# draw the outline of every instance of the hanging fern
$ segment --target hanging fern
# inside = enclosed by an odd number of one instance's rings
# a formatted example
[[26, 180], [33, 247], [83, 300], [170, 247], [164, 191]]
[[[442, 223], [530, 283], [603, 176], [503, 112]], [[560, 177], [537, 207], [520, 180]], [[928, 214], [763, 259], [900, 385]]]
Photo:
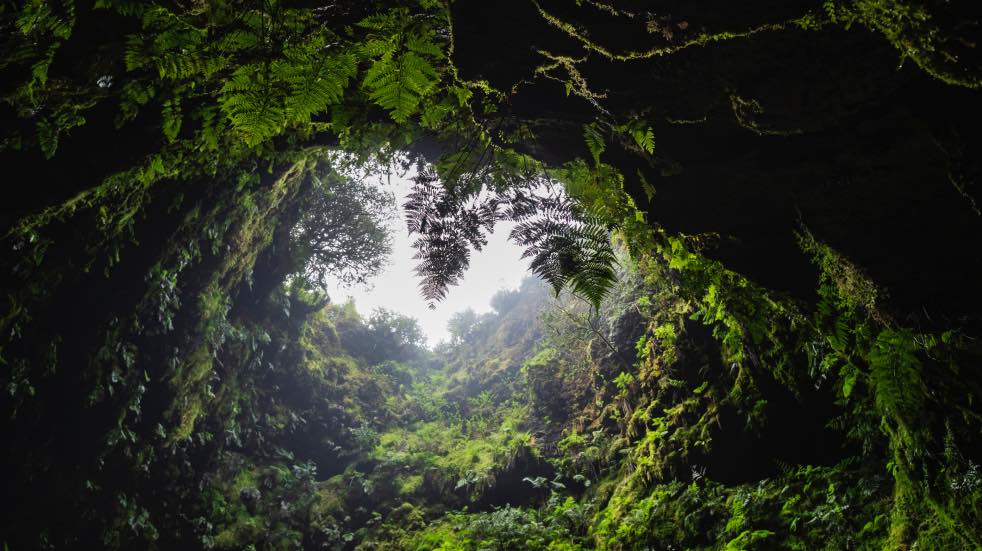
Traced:
[[916, 343], [913, 332], [907, 329], [885, 329], [878, 335], [868, 356], [870, 367], [870, 376], [877, 407], [883, 414], [900, 418], [908, 418], [919, 410], [924, 400], [923, 384], [921, 376], [921, 363], [916, 354], [920, 348]]
[[75, 8], [73, 0], [63, 0], [59, 2], [44, 0], [31, 0], [24, 3], [16, 19], [17, 28], [22, 34], [38, 36], [46, 34], [58, 39], [68, 39], [75, 25]]
[[362, 54], [372, 62], [364, 77], [363, 85], [374, 103], [389, 111], [394, 120], [401, 123], [417, 112], [423, 99], [433, 91], [441, 77], [433, 64], [444, 57], [443, 50], [435, 41], [435, 35], [432, 29], [416, 24], [405, 9], [396, 9], [384, 14], [375, 15], [361, 21], [358, 25], [372, 31], [361, 47]]
[[321, 61], [313, 63], [305, 55], [291, 63], [278, 67], [289, 87], [289, 92], [284, 101], [287, 115], [291, 120], [307, 122], [313, 114], [326, 111], [328, 106], [340, 102], [347, 84], [357, 71], [356, 59], [353, 55], [345, 53], [331, 57], [321, 56]]
[[273, 84], [268, 66], [259, 64], [241, 66], [224, 85], [221, 92], [220, 105], [234, 128], [241, 133], [247, 144], [251, 146], [256, 145], [279, 133], [286, 124], [285, 109], [282, 104], [282, 100]]
[[600, 155], [606, 150], [606, 145], [602, 135], [596, 124], [588, 124], [583, 126], [584, 132], [584, 140], [593, 160], [595, 166], [600, 166]]
[[516, 208], [506, 210], [506, 216], [519, 222], [511, 232], [511, 239], [526, 249], [522, 258], [531, 258], [530, 270], [550, 284], [557, 293], [564, 287], [568, 287], [597, 306], [616, 279], [614, 268], [616, 258], [610, 242], [610, 233], [601, 219], [587, 215], [572, 201], [564, 196], [536, 197], [532, 196]]
[[424, 168], [414, 179], [415, 185], [404, 206], [406, 211], [409, 232], [421, 236], [412, 244], [418, 253], [413, 257], [420, 262], [414, 272], [421, 278], [420, 289], [423, 296], [432, 307], [446, 296], [449, 287], [457, 283], [469, 265], [471, 249], [480, 251], [487, 243], [487, 235], [493, 228], [498, 216], [498, 199], [492, 199], [470, 204], [461, 196], [448, 191], [442, 184], [434, 172]]
[[639, 126], [628, 129], [630, 134], [640, 148], [649, 154], [654, 153], [654, 133], [651, 127], [642, 127]]
[[[416, 176], [414, 187], [405, 205], [409, 231], [419, 236], [414, 243], [419, 263], [415, 272], [422, 280], [420, 285], [423, 296], [431, 305], [445, 297], [448, 287], [457, 283], [469, 265], [471, 250], [481, 250], [498, 220], [516, 222], [508, 237], [524, 249], [523, 258], [530, 259], [530, 270], [553, 286], [557, 292], [565, 286], [597, 305], [615, 281], [615, 257], [606, 223], [602, 217], [591, 215], [574, 200], [555, 190], [555, 184], [534, 175], [519, 184], [484, 195], [477, 193], [472, 185], [447, 186], [432, 169], [426, 168]], [[489, 183], [503, 178], [501, 172], [510, 172], [508, 168], [491, 163], [482, 172]]]
[[181, 128], [182, 120], [180, 97], [176, 97], [166, 100], [163, 105], [163, 131], [168, 141], [172, 142], [176, 140]]
[[653, 153], [655, 148], [654, 137], [654, 132], [652, 128], [639, 119], [634, 119], [626, 123], [615, 127], [616, 130], [630, 137], [637, 146], [643, 151], [649, 154]]
[[176, 80], [199, 76], [210, 76], [226, 64], [227, 60], [219, 56], [211, 55], [206, 46], [207, 34], [205, 29], [196, 27], [162, 6], [154, 6], [142, 13], [142, 22], [143, 32], [131, 35], [127, 38], [124, 60], [129, 71], [147, 67], [155, 68], [162, 79]]
[[295, 54], [293, 59], [279, 60], [269, 64], [251, 64], [239, 68], [222, 88], [219, 104], [234, 128], [241, 133], [248, 145], [255, 145], [282, 132], [284, 128], [295, 124], [309, 122], [312, 115], [326, 111], [328, 106], [340, 102], [348, 83], [356, 71], [355, 57], [346, 53], [326, 57], [315, 63], [307, 57]]
[[415, 112], [421, 100], [434, 86], [438, 75], [433, 67], [425, 60], [413, 52], [409, 51], [397, 56], [387, 54], [375, 62], [366, 74], [363, 83], [370, 91], [370, 97], [380, 106], [390, 111], [392, 118], [397, 122], [404, 122]]

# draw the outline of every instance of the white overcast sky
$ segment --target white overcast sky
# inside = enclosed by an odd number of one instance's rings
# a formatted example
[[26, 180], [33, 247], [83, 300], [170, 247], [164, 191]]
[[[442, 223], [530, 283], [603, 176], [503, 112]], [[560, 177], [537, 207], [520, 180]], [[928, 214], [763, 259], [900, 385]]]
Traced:
[[420, 294], [418, 286], [419, 280], [412, 271], [416, 263], [402, 208], [412, 182], [405, 178], [398, 178], [393, 174], [390, 185], [383, 185], [396, 195], [398, 212], [389, 225], [393, 241], [393, 248], [389, 263], [382, 273], [370, 281], [371, 288], [356, 286], [346, 289], [333, 286], [328, 289], [333, 303], [342, 303], [352, 297], [358, 310], [365, 318], [376, 308], [384, 308], [412, 316], [418, 320], [430, 347], [447, 338], [446, 323], [453, 313], [469, 308], [482, 313], [490, 310], [490, 298], [501, 288], [516, 289], [527, 274], [528, 262], [521, 259], [522, 249], [507, 240], [511, 225], [499, 222], [486, 247], [480, 252], [472, 252], [470, 266], [459, 285], [451, 288], [446, 298], [438, 303], [435, 310], [430, 310]]

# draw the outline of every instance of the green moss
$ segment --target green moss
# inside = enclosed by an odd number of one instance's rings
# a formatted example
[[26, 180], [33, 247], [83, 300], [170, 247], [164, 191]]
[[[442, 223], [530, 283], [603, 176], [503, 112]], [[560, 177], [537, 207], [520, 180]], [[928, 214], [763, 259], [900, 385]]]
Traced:
[[702, 47], [725, 41], [747, 39], [761, 33], [781, 31], [792, 28], [807, 30], [821, 29], [825, 20], [816, 14], [807, 14], [784, 22], [763, 24], [746, 30], [732, 31], [700, 32], [676, 45], [624, 52], [615, 52], [593, 40], [582, 30], [547, 11], [536, 2], [539, 13], [552, 25], [578, 41], [587, 49], [597, 53], [613, 61], [633, 61], [673, 55], [687, 48]]
[[213, 543], [217, 549], [240, 550], [258, 542], [266, 530], [265, 524], [262, 518], [252, 516], [242, 511], [236, 518], [234, 522], [219, 532], [214, 538]]
[[529, 434], [518, 430], [524, 419], [524, 408], [516, 408], [507, 413], [498, 426], [488, 429], [484, 434], [475, 434], [464, 430], [464, 426], [440, 421], [420, 422], [408, 428], [398, 428], [382, 433], [372, 455], [377, 460], [398, 470], [409, 468], [411, 474], [399, 474], [394, 482], [397, 494], [406, 495], [416, 491], [427, 480], [422, 473], [430, 473], [439, 490], [452, 491], [463, 488], [475, 497], [493, 482], [497, 472], [508, 467], [515, 456], [524, 450], [528, 450], [531, 443]]
[[878, 310], [878, 302], [881, 292], [868, 276], [857, 266], [829, 246], [816, 240], [807, 229], [798, 234], [799, 247], [811, 257], [813, 262], [820, 269], [819, 284], [833, 287], [835, 300], [841, 308], [848, 310], [862, 310], [873, 316], [882, 316]]
[[259, 488], [258, 469], [254, 467], [247, 467], [240, 471], [235, 478], [231, 488], [231, 495], [237, 497], [240, 495], [242, 490], [248, 488]]
[[340, 475], [334, 484], [328, 482], [318, 489], [316, 499], [311, 509], [313, 515], [331, 515], [342, 511], [344, 504], [343, 497], [336, 484], [340, 482]]
[[847, 27], [858, 22], [881, 33], [901, 53], [902, 59], [911, 59], [923, 70], [935, 78], [948, 84], [972, 88], [982, 88], [982, 77], [977, 66], [973, 67], [960, 61], [961, 53], [970, 54], [974, 44], [968, 37], [958, 34], [963, 32], [959, 26], [944, 23], [951, 15], [944, 12], [943, 5], [926, 2], [894, 0], [858, 0], [846, 1], [825, 0], [825, 8], [832, 20]]
[[397, 478], [395, 482], [400, 496], [409, 496], [417, 492], [422, 487], [424, 480], [423, 475], [411, 475], [407, 476], [402, 476]]
[[169, 436], [171, 444], [186, 440], [192, 435], [197, 421], [205, 411], [202, 397], [196, 391], [196, 386], [202, 382], [211, 371], [213, 359], [210, 348], [206, 345], [202, 345], [188, 358], [182, 370], [178, 393], [173, 411], [177, 411], [179, 420], [176, 427]]

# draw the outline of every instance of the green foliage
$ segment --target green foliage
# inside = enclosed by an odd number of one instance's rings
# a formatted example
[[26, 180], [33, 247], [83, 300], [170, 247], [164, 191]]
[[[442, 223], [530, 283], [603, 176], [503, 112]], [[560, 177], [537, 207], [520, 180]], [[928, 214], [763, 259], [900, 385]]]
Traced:
[[596, 125], [592, 124], [584, 126], [584, 140], [592, 157], [594, 165], [599, 167], [600, 163], [600, 155], [605, 151], [606, 147], [603, 137]]
[[589, 514], [589, 505], [578, 504], [571, 496], [564, 499], [559, 495], [554, 494], [541, 510], [517, 508], [508, 506], [488, 512], [475, 514], [451, 513], [440, 523], [432, 525], [402, 542], [402, 548], [409, 550], [501, 550], [519, 549], [561, 551], [578, 551], [589, 548], [583, 538], [582, 533]]
[[339, 174], [330, 165], [330, 161], [326, 159], [310, 172], [311, 185], [304, 198], [304, 207], [295, 226], [291, 229], [291, 246], [302, 277], [314, 287], [324, 291], [330, 278], [343, 285], [364, 284], [385, 265], [391, 250], [391, 240], [385, 224], [392, 216], [396, 204], [392, 194], [348, 175]]
[[[494, 482], [497, 474], [508, 467], [517, 455], [528, 450], [529, 435], [519, 430], [525, 420], [525, 414], [519, 407], [501, 413], [503, 417], [494, 429], [482, 428], [475, 432], [460, 424], [437, 421], [420, 423], [407, 429], [398, 429], [381, 434], [378, 446], [373, 453], [373, 458], [381, 463], [383, 469], [394, 469], [419, 473], [428, 473], [424, 480], [431, 491], [452, 493], [462, 491], [474, 500]], [[396, 483], [403, 489], [410, 485], [415, 485], [411, 478], [400, 477]]]
[[469, 308], [462, 311], [454, 313], [447, 322], [447, 330], [451, 338], [451, 344], [458, 344], [472, 341], [479, 330], [479, 326], [481, 319], [479, 315], [472, 309]]
[[[583, 124], [584, 157], [548, 166], [524, 152], [541, 152], [528, 121], [513, 120], [506, 93], [458, 77], [453, 60], [449, 3], [431, 1], [376, 4], [168, 3], [98, 0], [89, 12], [69, 0], [33, 0], [1, 7], [5, 123], [0, 148], [45, 175], [68, 176], [77, 165], [81, 177], [9, 208], [4, 244], [5, 309], [0, 315], [0, 356], [13, 500], [26, 510], [3, 523], [18, 548], [310, 548], [527, 549], [978, 548], [982, 486], [978, 472], [977, 345], [961, 328], [908, 328], [888, 314], [889, 298], [857, 265], [804, 231], [798, 241], [818, 267], [819, 297], [814, 306], [771, 293], [710, 258], [713, 236], [673, 236], [649, 223], [625, 189], [625, 176], [609, 162], [619, 146], [655, 166], [655, 129], [662, 114], [647, 111], [614, 121], [587, 84], [583, 60], [548, 53], [532, 78], [554, 78], [603, 114]], [[408, 208], [427, 300], [441, 299], [499, 220], [517, 222], [511, 237], [525, 247], [534, 271], [555, 289], [573, 289], [542, 312], [546, 296], [534, 285], [494, 297], [492, 314], [455, 317], [452, 342], [430, 354], [416, 321], [383, 309], [362, 320], [352, 305], [324, 306], [324, 276], [359, 282], [378, 267], [388, 244], [379, 223], [386, 198], [348, 176], [351, 164], [380, 175], [399, 163], [420, 168]], [[825, 467], [789, 466], [760, 481], [724, 484], [712, 480], [722, 430], [751, 438], [779, 414], [784, 401], [807, 395], [859, 449], [851, 459]], [[876, 29], [907, 58], [944, 82], [977, 89], [971, 29], [939, 3], [860, 0], [825, 3], [828, 21]], [[544, 19], [600, 58], [637, 61], [772, 31], [814, 31], [828, 22], [815, 13], [735, 31], [700, 30], [661, 47], [617, 54], [539, 7]], [[104, 132], [112, 122], [128, 143], [113, 155], [63, 138], [89, 125]], [[512, 506], [494, 507], [483, 500], [525, 477], [542, 492]], [[436, 159], [396, 153], [426, 142], [450, 151]], [[602, 2], [585, 2], [587, 8], [634, 18]], [[557, 474], [524, 472], [548, 461]], [[654, 187], [639, 174], [642, 192], [654, 201]], [[728, 94], [749, 111], [757, 103]]]
[[[886, 437], [890, 453], [884, 460], [886, 470], [893, 476], [894, 486], [888, 545], [896, 547], [913, 542], [939, 548], [957, 545], [977, 546], [977, 536], [967, 527], [974, 521], [958, 506], [940, 504], [932, 480], [951, 469], [953, 456], [940, 460], [942, 444], [933, 432], [939, 422], [930, 412], [964, 408], [956, 403], [932, 404], [942, 394], [931, 389], [954, 384], [957, 362], [967, 351], [950, 332], [923, 334], [895, 324], [882, 310], [876, 298], [883, 295], [852, 263], [806, 233], [800, 240], [805, 251], [811, 253], [820, 271], [819, 301], [815, 322], [831, 350], [820, 360], [823, 372], [838, 366], [843, 399], [851, 406], [852, 426], [848, 435], [862, 441], [866, 449], [872, 448], [880, 435]], [[963, 416], [967, 427], [978, 423]], [[928, 370], [934, 374], [931, 378], [924, 377]]]
[[383, 14], [372, 15], [358, 23], [370, 31], [367, 39], [361, 46], [361, 53], [372, 62], [365, 74], [363, 83], [373, 101], [390, 112], [393, 119], [401, 123], [417, 112], [421, 101], [433, 91], [440, 77], [433, 63], [440, 61], [444, 56], [442, 47], [436, 43], [434, 29], [425, 23], [425, 19], [414, 21], [407, 10], [397, 8]]
[[897, 331], [886, 329], [877, 336], [868, 355], [872, 389], [877, 407], [884, 415], [906, 419], [917, 415], [923, 404], [924, 392], [921, 376], [922, 366], [915, 354], [920, 348], [916, 342], [913, 333], [908, 330]]
[[645, 126], [643, 122], [638, 120], [633, 120], [626, 124], [619, 126], [618, 130], [627, 134], [642, 151], [650, 155], [654, 154], [655, 145], [653, 129], [649, 126]]
[[282, 464], [273, 464], [262, 466], [247, 466], [242, 456], [232, 455], [223, 467], [228, 472], [222, 472], [227, 478], [220, 478], [204, 490], [208, 500], [211, 533], [203, 537], [201, 543], [207, 547], [219, 549], [241, 549], [263, 541], [271, 548], [283, 548], [299, 544], [303, 537], [300, 527], [290, 517], [275, 514], [276, 509], [288, 502], [290, 508], [305, 509], [311, 505], [311, 490], [316, 469], [311, 465], [296, 465], [292, 469]]
[[635, 378], [633, 374], [626, 372], [621, 372], [614, 380], [616, 387], [622, 392], [626, 392], [629, 386], [634, 382]]
[[859, 23], [879, 32], [901, 53], [901, 60], [910, 59], [930, 75], [946, 83], [971, 88], [982, 88], [982, 77], [978, 66], [964, 60], [974, 46], [961, 35], [967, 30], [960, 26], [945, 25], [944, 20], [950, 16], [944, 6], [927, 2], [904, 2], [896, 0], [857, 0], [849, 2], [826, 0], [824, 4], [825, 11], [831, 20], [846, 27]]
[[284, 52], [285, 60], [274, 63], [243, 65], [236, 70], [222, 87], [219, 103], [233, 128], [241, 134], [247, 145], [254, 146], [281, 133], [292, 125], [310, 121], [311, 115], [325, 111], [328, 106], [339, 102], [346, 86], [355, 73], [356, 63], [353, 55], [345, 54], [324, 58], [320, 52], [324, 49], [323, 38], [320, 44], [309, 42], [303, 50], [288, 50]]
[[874, 316], [880, 316], [877, 303], [880, 291], [868, 277], [855, 265], [831, 248], [817, 241], [806, 229], [797, 235], [799, 245], [819, 269], [820, 293], [842, 310], [851, 311], [864, 311]]
[[[370, 365], [376, 365], [390, 360], [401, 361], [409, 361], [420, 358], [426, 340], [417, 320], [402, 314], [382, 308], [375, 309], [367, 320], [362, 320], [353, 311], [354, 305], [349, 303], [352, 312], [340, 312], [340, 316], [348, 316], [353, 314], [354, 318], [342, 319], [335, 318], [340, 339], [349, 353], [362, 359]], [[333, 311], [333, 315], [337, 316], [339, 312]]]

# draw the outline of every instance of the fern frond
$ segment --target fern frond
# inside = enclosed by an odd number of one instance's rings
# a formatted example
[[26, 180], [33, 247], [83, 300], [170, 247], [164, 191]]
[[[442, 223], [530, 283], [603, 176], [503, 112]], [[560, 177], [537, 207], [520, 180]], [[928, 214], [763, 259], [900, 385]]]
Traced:
[[284, 70], [285, 78], [290, 90], [285, 99], [285, 109], [290, 118], [297, 121], [309, 121], [312, 115], [326, 110], [329, 105], [339, 103], [343, 97], [345, 89], [357, 70], [356, 58], [350, 54], [341, 54], [318, 63], [314, 66], [300, 65]]
[[367, 29], [378, 31], [386, 31], [397, 25], [399, 20], [404, 19], [408, 17], [408, 11], [404, 8], [389, 11], [385, 13], [378, 13], [370, 15], [366, 17], [357, 23], [358, 26]]
[[368, 58], [380, 58], [383, 56], [395, 54], [397, 47], [396, 43], [389, 37], [385, 38], [371, 38], [367, 39], [360, 44], [358, 49], [362, 55]]
[[132, 34], [127, 37], [124, 52], [124, 61], [127, 71], [133, 71], [148, 65], [150, 58], [146, 50], [147, 46], [143, 36], [136, 34]]
[[423, 56], [428, 56], [434, 59], [442, 59], [444, 55], [442, 48], [434, 42], [431, 34], [424, 35], [416, 34], [410, 34], [406, 41], [406, 48], [410, 51]]
[[357, 23], [361, 27], [371, 31], [357, 50], [372, 63], [363, 78], [363, 86], [368, 92], [371, 100], [388, 111], [395, 121], [401, 123], [419, 111], [419, 106], [425, 96], [430, 95], [441, 77], [433, 64], [445, 57], [443, 47], [436, 42], [433, 30], [413, 19], [405, 8], [397, 8], [384, 13], [370, 16]]
[[921, 363], [916, 354], [919, 348], [912, 332], [906, 329], [900, 330], [885, 329], [878, 335], [868, 356], [871, 382], [875, 395], [875, 403], [882, 414], [904, 418], [913, 414], [920, 409], [924, 396], [923, 382], [921, 376]]
[[363, 84], [370, 92], [371, 99], [380, 106], [388, 110], [396, 122], [404, 122], [415, 112], [422, 98], [434, 88], [439, 76], [435, 68], [427, 61], [412, 51], [407, 51], [397, 56], [385, 55], [374, 63], [366, 73]]
[[616, 280], [615, 269], [616, 257], [611, 244], [609, 231], [600, 220], [584, 215], [577, 206], [564, 197], [545, 197], [538, 200], [523, 199], [506, 211], [517, 218], [519, 223], [513, 228], [510, 237], [517, 244], [525, 248], [522, 258], [531, 258], [530, 270], [551, 285], [556, 292], [567, 286], [597, 307]]
[[280, 132], [286, 123], [285, 111], [278, 98], [269, 76], [269, 71], [260, 65], [246, 65], [239, 68], [223, 86], [219, 100], [220, 105], [234, 129], [241, 133], [247, 144], [256, 145]]
[[178, 96], [165, 101], [163, 105], [162, 114], [163, 121], [162, 128], [164, 134], [169, 142], [175, 142], [182, 126], [182, 118], [180, 100]]
[[259, 35], [250, 29], [234, 29], [222, 37], [217, 44], [218, 50], [226, 52], [232, 52], [245, 51], [258, 48], [261, 44]]
[[584, 138], [585, 142], [594, 162], [594, 166], [600, 166], [600, 155], [605, 151], [606, 147], [603, 137], [596, 125], [591, 123], [591, 124], [584, 125]]
[[93, 8], [100, 9], [111, 9], [124, 16], [131, 17], [138, 17], [143, 15], [148, 8], [148, 3], [138, 0], [96, 0]]
[[636, 128], [631, 130], [631, 135], [640, 148], [649, 154], [652, 154], [655, 146], [654, 141], [654, 133], [652, 127], [647, 127], [646, 129]]
[[63, 0], [59, 2], [44, 0], [31, 0], [24, 3], [17, 16], [16, 23], [17, 28], [23, 35], [30, 35], [47, 34], [58, 39], [69, 39], [75, 23], [75, 15], [74, 2], [70, 0]]

